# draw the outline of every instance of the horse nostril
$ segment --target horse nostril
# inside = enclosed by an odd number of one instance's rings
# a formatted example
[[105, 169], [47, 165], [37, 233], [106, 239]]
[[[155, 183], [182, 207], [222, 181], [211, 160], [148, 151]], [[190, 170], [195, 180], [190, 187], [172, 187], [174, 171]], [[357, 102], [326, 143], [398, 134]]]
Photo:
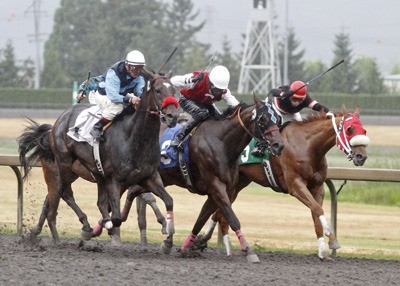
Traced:
[[271, 147], [273, 152], [272, 151], [273, 155], [277, 156], [281, 155], [281, 153], [284, 147], [284, 144], [278, 143], [273, 143]]

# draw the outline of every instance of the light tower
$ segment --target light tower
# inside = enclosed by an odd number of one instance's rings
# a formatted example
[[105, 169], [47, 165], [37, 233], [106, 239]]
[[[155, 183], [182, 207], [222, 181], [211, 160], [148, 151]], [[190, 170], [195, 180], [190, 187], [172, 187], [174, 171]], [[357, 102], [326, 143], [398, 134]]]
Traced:
[[250, 19], [248, 23], [244, 49], [241, 66], [238, 89], [238, 93], [246, 93], [253, 92], [265, 95], [273, 88], [282, 83], [277, 50], [277, 45], [276, 38], [274, 34], [273, 17], [273, 0], [252, 0], [253, 4]]

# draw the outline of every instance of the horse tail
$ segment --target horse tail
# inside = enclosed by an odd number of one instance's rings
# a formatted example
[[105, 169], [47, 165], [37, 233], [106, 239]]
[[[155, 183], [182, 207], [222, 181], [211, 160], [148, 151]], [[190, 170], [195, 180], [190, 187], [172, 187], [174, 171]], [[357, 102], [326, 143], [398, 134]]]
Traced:
[[54, 155], [50, 147], [50, 130], [52, 129], [52, 125], [48, 124], [44, 124], [40, 125], [35, 121], [29, 118], [27, 119], [30, 123], [30, 127], [28, 125], [22, 135], [17, 138], [17, 140], [19, 147], [19, 156], [21, 164], [24, 170], [24, 174], [23, 179], [26, 179], [29, 173], [32, 164], [35, 164], [42, 160], [51, 161], [52, 163], [55, 159]]

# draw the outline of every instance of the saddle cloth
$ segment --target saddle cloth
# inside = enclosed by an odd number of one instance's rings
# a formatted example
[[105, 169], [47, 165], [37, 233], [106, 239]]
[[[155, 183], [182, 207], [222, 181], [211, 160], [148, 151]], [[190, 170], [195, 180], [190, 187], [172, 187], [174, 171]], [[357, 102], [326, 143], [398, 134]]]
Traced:
[[270, 160], [270, 156], [269, 152], [265, 152], [265, 153], [264, 157], [258, 157], [251, 154], [251, 152], [254, 148], [256, 143], [254, 138], [250, 142], [242, 152], [238, 159], [239, 161], [239, 165], [252, 164], [262, 164], [264, 169], [264, 172], [270, 184], [272, 189], [280, 193], [282, 188], [281, 188], [277, 182], [274, 174]]
[[[161, 169], [177, 167], [179, 164], [179, 160], [178, 156], [179, 156], [177, 148], [171, 147], [170, 143], [183, 126], [181, 124], [177, 124], [174, 128], [167, 128], [162, 135], [160, 139], [160, 146], [161, 156], [160, 167]], [[189, 140], [186, 140], [184, 145], [183, 154], [183, 159], [186, 164], [189, 160], [188, 149], [188, 144]]]
[[100, 108], [96, 105], [84, 110], [79, 114], [73, 127], [71, 127], [67, 133], [67, 135], [76, 141], [81, 142], [86, 142], [93, 146], [93, 138], [90, 132], [94, 125], [101, 117], [102, 113]]

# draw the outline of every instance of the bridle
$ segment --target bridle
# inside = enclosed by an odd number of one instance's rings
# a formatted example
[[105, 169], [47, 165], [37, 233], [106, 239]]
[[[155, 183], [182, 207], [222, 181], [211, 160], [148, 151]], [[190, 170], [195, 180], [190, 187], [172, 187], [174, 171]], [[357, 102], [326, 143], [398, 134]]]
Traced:
[[[253, 117], [255, 117], [255, 132], [253, 133], [245, 126], [241, 118], [240, 113], [241, 107], [239, 106], [236, 111], [238, 120], [241, 126], [246, 132], [248, 134], [254, 139], [258, 142], [264, 143], [269, 151], [271, 145], [270, 141], [266, 137], [266, 135], [274, 131], [279, 130], [278, 126], [276, 125], [277, 121], [277, 118], [274, 111], [273, 112], [272, 106], [268, 103], [264, 103], [262, 107], [257, 107], [253, 112]], [[266, 114], [270, 115], [266, 117], [270, 119], [266, 122], [262, 122], [261, 119], [263, 119]], [[260, 138], [254, 134], [261, 134], [261, 138]], [[268, 108], [267, 112], [263, 111]]]
[[[346, 117], [344, 116], [343, 115], [340, 121], [339, 126], [336, 125], [335, 116], [332, 112], [328, 112], [326, 115], [332, 119], [332, 125], [334, 130], [336, 134], [336, 145], [338, 145], [340, 149], [341, 149], [347, 154], [347, 158], [348, 158], [350, 162], [354, 157], [355, 153], [351, 147], [351, 145], [347, 137], [347, 135], [345, 131], [345, 121]], [[342, 133], [344, 135], [342, 136], [341, 135]], [[344, 140], [343, 141], [342, 137], [344, 138]]]

